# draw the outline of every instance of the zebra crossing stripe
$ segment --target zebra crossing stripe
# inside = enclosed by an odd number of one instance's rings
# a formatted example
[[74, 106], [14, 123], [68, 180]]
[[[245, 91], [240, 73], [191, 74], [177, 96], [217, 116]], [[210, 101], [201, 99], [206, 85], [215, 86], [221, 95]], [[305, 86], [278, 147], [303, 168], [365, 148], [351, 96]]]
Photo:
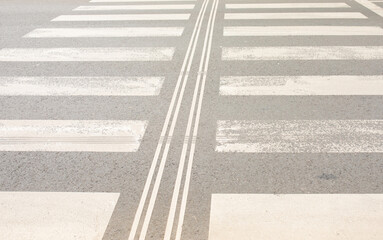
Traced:
[[174, 48], [158, 47], [143, 47], [143, 48], [127, 47], [123, 48], [119, 47], [114, 48], [5, 48], [0, 50], [0, 61], [24, 62], [28, 62], [42, 61], [46, 62], [61, 61], [88, 61], [92, 62], [97, 61], [168, 61], [172, 60], [175, 50]]
[[111, 217], [120, 194], [116, 193], [54, 192], [0, 192], [0, 231], [2, 236], [9, 240], [15, 240], [19, 239], [28, 240], [50, 240], [54, 239], [59, 240], [75, 239], [90, 240], [101, 240]]
[[267, 8], [273, 9], [277, 8], [282, 9], [307, 8], [350, 8], [349, 4], [343, 3], [263, 3], [251, 3], [247, 4], [227, 4], [225, 5], [226, 9], [269, 9]]
[[51, 21], [70, 21], [68, 22], [75, 21], [159, 21], [164, 20], [168, 21], [173, 20], [187, 20], [190, 18], [190, 14], [110, 14], [106, 15], [62, 15], [55, 18]]
[[107, 11], [134, 10], [189, 10], [194, 9], [195, 4], [178, 4], [176, 5], [108, 5], [88, 6], [80, 6], [74, 9], [74, 11]]
[[334, 75], [332, 76], [223, 76], [220, 80], [220, 95], [272, 95], [276, 96], [283, 95], [383, 95], [383, 75], [371, 76]]
[[216, 138], [217, 142], [216, 151], [221, 152], [273, 153], [305, 153], [303, 152], [318, 153], [322, 152], [331, 153], [362, 153], [383, 152], [383, 120], [251, 120], [232, 120], [234, 121], [225, 120], [223, 121], [218, 121], [217, 133]]
[[134, 152], [138, 150], [147, 125], [147, 121], [97, 120], [0, 120], [0, 151], [70, 151], [75, 152], [79, 151], [84, 152]]
[[36, 29], [24, 36], [28, 38], [71, 38], [94, 37], [178, 37], [182, 35], [183, 31], [183, 27], [128, 27], [126, 28], [42, 28]]
[[225, 13], [224, 19], [229, 20], [252, 20], [273, 19], [367, 19], [367, 17], [361, 13], [357, 12], [300, 12], [296, 13], [297, 12], [293, 13]]
[[231, 60], [229, 61], [238, 60], [370, 60], [383, 59], [383, 46], [322, 46], [320, 47], [224, 47], [222, 51], [222, 60]]
[[278, 27], [270, 26], [262, 27], [248, 26], [237, 26], [233, 27], [224, 27], [224, 36], [355, 36], [359, 35], [363, 36], [370, 35], [383, 35], [383, 29], [379, 27], [357, 26], [282, 26], [284, 27], [276, 26]]
[[164, 81], [164, 77], [0, 77], [0, 96], [74, 96], [148, 96], [159, 95], [162, 85]]
[[334, 240], [358, 240], [363, 239], [380, 240], [383, 234], [383, 194], [259, 194], [213, 194], [211, 202], [209, 240], [255, 239], [270, 240], [276, 240], [307, 239], [308, 235], [310, 240], [321, 240], [324, 238]]

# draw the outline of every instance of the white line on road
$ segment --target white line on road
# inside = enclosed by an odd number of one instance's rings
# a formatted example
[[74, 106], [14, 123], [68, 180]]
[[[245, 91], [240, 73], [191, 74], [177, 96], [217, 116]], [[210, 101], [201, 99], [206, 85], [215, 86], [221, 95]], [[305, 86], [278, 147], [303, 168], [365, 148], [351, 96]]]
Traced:
[[106, 120], [0, 120], [0, 151], [47, 151], [102, 152], [134, 152], [138, 150], [147, 125], [147, 121], [128, 121]]
[[303, 95], [383, 95], [383, 76], [347, 76], [336, 75], [332, 76], [229, 76], [221, 77], [220, 82], [220, 94], [223, 95]]
[[107, 15], [62, 15], [55, 18], [51, 21], [159, 21], [164, 20], [168, 21], [173, 20], [187, 20], [190, 18], [190, 14], [109, 14]]
[[22, 95], [39, 96], [72, 96], [76, 95], [87, 96], [146, 96], [159, 95], [162, 85], [164, 81], [164, 77], [0, 77], [0, 96], [18, 96]]
[[136, 213], [132, 225], [128, 240], [134, 240], [136, 237], [137, 231], [143, 212], [145, 204], [147, 200], [150, 188], [155, 172], [162, 148], [164, 147], [159, 165], [157, 174], [154, 183], [148, 205], [143, 224], [140, 233], [139, 240], [145, 240], [150, 221], [158, 193], [167, 158], [169, 150], [179, 113], [186, 87], [192, 62], [195, 54], [197, 43], [198, 41], [209, 0], [204, 0], [198, 14], [183, 62], [172, 97], [156, 149], [149, 171]]
[[178, 4], [176, 5], [108, 5], [88, 6], [80, 6], [74, 9], [73, 11], [111, 11], [132, 10], [189, 10], [194, 9], [195, 4]]
[[278, 27], [270, 26], [261, 27], [251, 26], [235, 26], [231, 27], [224, 27], [224, 36], [350, 36], [383, 35], [383, 29], [379, 27], [361, 26], [282, 26], [276, 26]]
[[[206, 82], [207, 74], [209, 67], [209, 62], [212, 45], [215, 21], [219, 4], [219, 0], [214, 0], [210, 14], [203, 46], [202, 54], [201, 58], [191, 106], [186, 130], [183, 143], [183, 146], [179, 163], [176, 180], [173, 192], [172, 199], [167, 222], [164, 240], [170, 240], [172, 235], [178, 200], [181, 188], [182, 178], [186, 161], [188, 147], [190, 143], [189, 157], [186, 172], [184, 185], [182, 195], [177, 227], [175, 234], [175, 240], [180, 240], [181, 238], [183, 226], [190, 183], [191, 174], [195, 150], [195, 146], [197, 137], [202, 105]], [[193, 123], [194, 121], [194, 126], [192, 129]]]
[[349, 4], [343, 3], [264, 3], [266, 4], [260, 3], [250, 3], [248, 4], [226, 4], [226, 9], [266, 9], [268, 8], [273, 9], [278, 8], [282, 9], [287, 8], [287, 9], [304, 8], [350, 8]]
[[383, 47], [379, 46], [324, 46], [322, 47], [224, 47], [222, 51], [222, 60], [293, 60], [370, 60], [383, 59]]
[[229, 20], [252, 20], [273, 19], [367, 19], [367, 17], [361, 13], [357, 12], [300, 12], [296, 13], [225, 13], [224, 19]]
[[331, 153], [342, 153], [383, 152], [383, 120], [252, 120], [254, 121], [246, 120], [241, 121], [218, 121], [217, 133], [216, 138], [217, 142], [216, 151], [221, 152], [273, 153], [305, 153], [303, 152], [318, 153], [322, 152]]
[[126, 27], [122, 28], [42, 28], [36, 29], [29, 33], [23, 37], [30, 38], [72, 38], [95, 37], [178, 37], [182, 35], [183, 31], [183, 27]]
[[92, 240], [101, 240], [111, 217], [120, 194], [116, 193], [54, 192], [0, 192], [0, 230], [1, 236], [8, 240], [53, 240], [67, 240], [71, 239]]
[[354, 0], [366, 8], [373, 12], [381, 17], [383, 17], [383, 8], [380, 7], [372, 2], [370, 2], [366, 0]]
[[141, 48], [127, 47], [125, 48], [117, 47], [115, 48], [5, 48], [0, 50], [0, 61], [32, 62], [37, 61], [51, 62], [58, 61], [136, 61], [170, 61], [173, 57], [175, 49], [173, 48], [156, 47], [150, 48], [151, 47]]
[[305, 239], [316, 240], [330, 239], [335, 240], [358, 240], [362, 239], [379, 240], [383, 237], [383, 194], [280, 194], [276, 195], [270, 194], [213, 194], [211, 203], [209, 240], [255, 239], [270, 240], [301, 240]]

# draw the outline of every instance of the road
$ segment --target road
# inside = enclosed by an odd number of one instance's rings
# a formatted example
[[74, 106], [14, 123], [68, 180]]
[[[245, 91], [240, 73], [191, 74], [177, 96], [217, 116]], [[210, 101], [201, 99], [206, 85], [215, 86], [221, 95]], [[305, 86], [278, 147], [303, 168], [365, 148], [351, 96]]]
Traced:
[[383, 17], [383, 2], [378, 0], [303, 1], [295, 0], [256, 1], [251, 0], [0, 0], [0, 238], [11, 240], [49, 240], [54, 239], [109, 240], [162, 239], [166, 240], [295, 239], [377, 240], [383, 237]]

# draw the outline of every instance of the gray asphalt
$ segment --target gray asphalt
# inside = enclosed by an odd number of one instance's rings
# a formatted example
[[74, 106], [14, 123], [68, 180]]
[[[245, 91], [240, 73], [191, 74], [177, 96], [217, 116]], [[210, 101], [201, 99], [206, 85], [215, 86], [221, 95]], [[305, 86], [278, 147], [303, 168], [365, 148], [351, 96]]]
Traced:
[[[0, 0], [0, 48], [77, 47], [176, 47], [174, 59], [169, 62], [0, 62], [0, 76], [166, 76], [159, 96], [142, 97], [50, 96], [0, 96], [0, 118], [10, 120], [20, 119], [91, 120], [147, 120], [149, 123], [138, 151], [131, 153], [52, 152], [0, 152], [0, 191], [73, 192], [117, 192], [121, 194], [104, 236], [103, 240], [120, 240], [128, 238], [170, 103], [197, 17], [203, 1], [198, 0], [189, 21], [170, 21], [62, 22], [50, 22], [57, 16], [72, 13], [73, 8], [90, 4], [88, 0]], [[270, 193], [274, 194], [297, 193], [383, 193], [383, 153], [227, 153], [215, 151], [217, 120], [298, 120], [383, 119], [383, 96], [219, 96], [219, 76], [245, 75], [383, 75], [383, 60], [347, 61], [340, 60], [324, 61], [221, 61], [222, 47], [261, 46], [383, 46], [383, 36], [223, 37], [223, 27], [244, 25], [263, 26], [312, 26], [316, 25], [337, 26], [383, 26], [383, 18], [377, 15], [354, 1], [346, 1], [352, 8], [338, 11], [354, 11], [363, 13], [369, 19], [357, 20], [264, 20], [232, 21], [222, 19], [225, 12], [256, 12], [249, 10], [226, 10], [223, 4], [231, 2], [220, 0], [218, 6], [209, 65], [189, 190], [182, 239], [208, 239], [211, 193]], [[212, 1], [210, 0], [202, 28], [172, 141], [146, 239], [163, 239], [174, 187], [200, 60]], [[37, 28], [62, 27], [123, 27], [128, 26], [185, 26], [185, 33], [179, 38], [67, 38], [28, 39], [21, 37]], [[262, 12], [296, 12], [297, 10], [278, 10], [262, 9]], [[190, 12], [189, 10], [167, 10], [162, 12], [171, 13]], [[298, 12], [311, 12], [301, 8]], [[178, 203], [176, 215], [178, 220], [179, 208]], [[160, 11], [144, 11], [148, 13], [157, 13]], [[317, 11], [336, 11], [321, 9]], [[289, 0], [278, 2], [295, 2]]]

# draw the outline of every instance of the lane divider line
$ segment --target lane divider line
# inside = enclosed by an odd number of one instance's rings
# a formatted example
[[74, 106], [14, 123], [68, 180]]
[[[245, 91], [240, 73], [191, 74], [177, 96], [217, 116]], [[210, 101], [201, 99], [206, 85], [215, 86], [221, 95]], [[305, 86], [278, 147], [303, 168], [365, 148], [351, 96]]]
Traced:
[[[150, 188], [158, 162], [162, 148], [165, 141], [165, 146], [156, 178], [152, 191], [148, 207], [142, 227], [139, 240], [145, 239], [151, 217], [158, 192], [158, 191], [165, 165], [167, 156], [171, 142], [172, 134], [174, 132], [175, 124], [177, 121], [178, 114], [183, 97], [191, 66], [194, 56], [197, 43], [202, 26], [202, 24], [209, 0], [204, 0], [198, 15], [187, 50], [176, 85], [165, 120], [160, 137], [146, 181], [140, 201], [135, 215], [128, 240], [134, 240], [137, 233], [138, 228], [143, 212], [145, 204], [146, 203]], [[170, 125], [170, 119], [173, 114], [173, 116], [168, 134], [169, 123]], [[176, 108], [174, 111], [176, 100], [177, 102]], [[182, 83], [181, 91], [180, 91], [181, 81]]]
[[[177, 176], [174, 189], [165, 232], [164, 240], [170, 240], [173, 228], [181, 186], [183, 173], [189, 144], [191, 144], [189, 153], [187, 169], [186, 170], [185, 181], [181, 203], [179, 216], [175, 239], [180, 240], [181, 239], [182, 229], [184, 219], [189, 188], [193, 161], [198, 130], [205, 87], [210, 57], [215, 22], [219, 0], [214, 0], [207, 27], [207, 33], [205, 37], [196, 83], [195, 87], [186, 131], [178, 169]], [[193, 133], [192, 130], [193, 119], [194, 122]], [[198, 101], [197, 109], [196, 111], [197, 97]]]

